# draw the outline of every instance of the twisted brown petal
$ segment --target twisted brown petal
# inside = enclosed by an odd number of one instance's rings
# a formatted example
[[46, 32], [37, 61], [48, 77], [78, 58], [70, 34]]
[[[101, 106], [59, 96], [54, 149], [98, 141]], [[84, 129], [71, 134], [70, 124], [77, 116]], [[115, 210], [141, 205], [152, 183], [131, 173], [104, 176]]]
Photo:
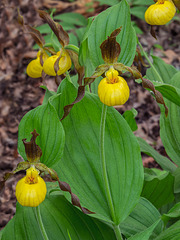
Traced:
[[76, 99], [70, 104], [65, 106], [64, 109], [64, 114], [62, 118], [61, 117], [61, 121], [66, 117], [67, 117], [71, 110], [74, 105], [75, 104], [81, 101], [85, 94], [85, 86], [83, 85], [78, 87], [78, 91]]
[[79, 207], [82, 211], [83, 213], [87, 214], [91, 214], [95, 213], [91, 211], [86, 208], [85, 208], [81, 206], [79, 198], [73, 193], [72, 194], [71, 188], [68, 183], [60, 181], [58, 176], [55, 170], [54, 170], [50, 168], [48, 168], [48, 167], [41, 163], [37, 163], [36, 165], [35, 163], [35, 167], [41, 171], [44, 172], [42, 171], [47, 171], [50, 175], [52, 179], [53, 180], [54, 180], [58, 181], [60, 189], [63, 191], [69, 192], [71, 196], [71, 201], [73, 205]]
[[148, 89], [152, 90], [155, 96], [156, 101], [161, 104], [164, 105], [165, 109], [165, 114], [167, 118], [168, 112], [168, 107], [166, 106], [162, 95], [159, 91], [155, 90], [155, 88], [153, 84], [150, 80], [146, 79], [143, 79], [142, 77], [142, 85], [144, 88], [148, 88]]

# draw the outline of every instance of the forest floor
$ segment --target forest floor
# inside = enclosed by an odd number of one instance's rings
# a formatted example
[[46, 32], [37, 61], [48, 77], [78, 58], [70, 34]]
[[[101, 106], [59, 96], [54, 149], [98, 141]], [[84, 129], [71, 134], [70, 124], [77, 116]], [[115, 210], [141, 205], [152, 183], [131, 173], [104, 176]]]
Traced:
[[[39, 87], [41, 83], [40, 79], [33, 79], [27, 76], [25, 72], [27, 65], [31, 59], [36, 57], [36, 53], [32, 48], [34, 42], [30, 35], [24, 34], [22, 29], [17, 20], [17, 6], [19, 6], [20, 11], [24, 18], [25, 22], [32, 26], [38, 26], [43, 23], [36, 10], [38, 9], [45, 10], [56, 7], [56, 13], [76, 12], [88, 17], [96, 15], [108, 7], [107, 5], [101, 5], [95, 1], [91, 5], [92, 11], [88, 11], [90, 0], [85, 0], [70, 2], [66, 1], [34, 0], [30, 1], [26, 0], [7, 0], [1, 2], [0, 11], [0, 81], [0, 181], [5, 173], [12, 170], [22, 160], [17, 151], [18, 125], [23, 116], [29, 111], [42, 103], [44, 95], [44, 90]], [[136, 119], [138, 126], [138, 130], [134, 134], [143, 138], [160, 153], [166, 156], [166, 154], [159, 135], [159, 125], [160, 111], [159, 107], [149, 92], [143, 89], [142, 86], [131, 80], [128, 82], [131, 92], [130, 98], [126, 104], [118, 109], [121, 113], [128, 109], [135, 108], [138, 112]], [[156, 27], [157, 40], [150, 35], [150, 29], [145, 22], [137, 18], [133, 18], [144, 33], [139, 35], [139, 39], [145, 50], [148, 52], [153, 49], [153, 54], [162, 58], [166, 63], [171, 64], [178, 69], [180, 69], [180, 26], [179, 21], [173, 21], [166, 26]], [[0, 197], [0, 229], [4, 227], [13, 216], [16, 208], [15, 187], [16, 183], [22, 177], [22, 172], [7, 182], [5, 187]], [[150, 157], [143, 155], [143, 162], [145, 167], [158, 167], [158, 164]], [[49, 79], [46, 84], [50, 90], [56, 90], [57, 87], [53, 79]], [[155, 47], [155, 44], [161, 45], [161, 49]]]

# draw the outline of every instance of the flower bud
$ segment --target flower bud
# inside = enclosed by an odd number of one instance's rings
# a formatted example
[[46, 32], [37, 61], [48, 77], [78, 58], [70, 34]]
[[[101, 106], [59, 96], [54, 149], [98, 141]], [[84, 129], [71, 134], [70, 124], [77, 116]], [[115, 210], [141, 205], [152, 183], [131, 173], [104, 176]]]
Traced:
[[55, 64], [61, 54], [61, 56], [59, 60], [57, 75], [60, 75], [64, 73], [68, 70], [69, 70], [72, 64], [71, 61], [71, 59], [68, 53], [67, 53], [64, 49], [62, 53], [60, 50], [57, 54], [50, 57], [44, 62], [43, 69], [45, 73], [51, 76], [56, 76], [55, 68]]
[[174, 16], [176, 12], [176, 9], [174, 3], [170, 0], [159, 0], [154, 4], [152, 5], [146, 10], [145, 15], [145, 19], [148, 24], [153, 25], [163, 25], [169, 22]]
[[33, 60], [28, 64], [26, 72], [27, 72], [27, 75], [33, 78], [38, 78], [42, 76], [42, 72], [43, 68], [41, 64], [41, 54], [42, 54], [42, 60], [45, 61], [48, 57], [49, 56], [45, 53], [40, 53], [42, 52], [40, 50], [37, 54], [37, 58]]
[[118, 75], [118, 71], [117, 71], [112, 68], [106, 72], [106, 77], [101, 80], [98, 87], [98, 95], [99, 97], [101, 102], [109, 106], [122, 105], [129, 99], [129, 95], [130, 93], [129, 88], [125, 79], [119, 76]]
[[39, 171], [34, 168], [36, 167], [33, 166], [26, 170], [26, 176], [19, 180], [16, 186], [16, 197], [18, 202], [23, 206], [35, 207], [39, 205], [45, 198], [46, 194], [47, 191], [45, 182], [44, 181], [39, 175]]

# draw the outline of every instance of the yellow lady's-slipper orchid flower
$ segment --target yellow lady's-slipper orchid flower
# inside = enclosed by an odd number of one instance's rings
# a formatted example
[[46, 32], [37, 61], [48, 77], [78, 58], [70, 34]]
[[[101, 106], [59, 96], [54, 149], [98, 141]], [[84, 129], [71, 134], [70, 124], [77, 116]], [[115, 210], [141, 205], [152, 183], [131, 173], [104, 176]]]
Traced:
[[[57, 53], [57, 54], [50, 57], [45, 61], [43, 65], [43, 69], [45, 73], [51, 76], [56, 76], [55, 67], [55, 63], [58, 59], [60, 57], [59, 62], [59, 68], [57, 72], [57, 75], [60, 75], [64, 73], [68, 70], [70, 69], [72, 64], [71, 59], [67, 51], [63, 50], [58, 52]], [[60, 56], [61, 55], [61, 58]]]
[[43, 62], [49, 57], [45, 52], [43, 53], [42, 54], [40, 50], [37, 54], [37, 58], [31, 61], [28, 65], [26, 71], [28, 76], [30, 76], [32, 78], [38, 78], [42, 76], [42, 73], [43, 67], [41, 63], [41, 53], [42, 55], [42, 60]]
[[118, 75], [118, 71], [114, 70], [114, 68], [110, 68], [106, 73], [106, 77], [101, 80], [98, 87], [98, 95], [100, 99], [101, 102], [108, 106], [122, 105], [129, 99], [130, 91], [127, 83], [124, 78], [123, 78]]
[[41, 203], [44, 201], [46, 194], [47, 190], [45, 181], [39, 176], [39, 171], [33, 166], [26, 170], [26, 176], [19, 180], [16, 186], [16, 197], [18, 202], [23, 206], [36, 207]]
[[163, 25], [169, 22], [174, 16], [176, 12], [176, 8], [174, 4], [171, 0], [159, 0], [154, 4], [152, 5], [146, 10], [145, 15], [145, 20], [148, 24], [153, 25]]

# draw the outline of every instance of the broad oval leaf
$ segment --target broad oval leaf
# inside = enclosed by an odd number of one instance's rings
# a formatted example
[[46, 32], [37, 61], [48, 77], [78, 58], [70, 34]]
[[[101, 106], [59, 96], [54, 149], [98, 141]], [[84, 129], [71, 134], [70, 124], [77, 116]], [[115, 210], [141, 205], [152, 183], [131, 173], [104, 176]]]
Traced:
[[[84, 214], [74, 207], [61, 195], [51, 195], [39, 206], [41, 214], [43, 224], [47, 235], [50, 240], [58, 240], [56, 239], [65, 240], [78, 240], [82, 239], [93, 240], [116, 240], [115, 234], [111, 228], [103, 223], [88, 216]], [[17, 210], [16, 214], [12, 220], [8, 224], [4, 229], [2, 235], [2, 240], [13, 240], [18, 239], [43, 240], [43, 237], [37, 221], [36, 212], [35, 208], [25, 207], [20, 206], [20, 204], [17, 204]]]
[[[107, 113], [105, 132], [105, 149], [106, 165], [108, 178], [108, 182], [114, 210], [115, 214], [115, 218], [113, 219], [110, 211], [106, 195], [107, 191], [104, 185], [102, 164], [100, 158], [100, 151], [99, 147], [100, 135], [100, 128], [102, 105], [97, 96], [93, 94], [86, 93], [85, 97], [78, 103], [73, 106], [70, 113], [62, 122], [66, 135], [66, 139], [64, 153], [60, 162], [53, 166], [58, 173], [61, 180], [69, 183], [74, 193], [78, 196], [81, 202], [82, 206], [86, 207], [90, 210], [95, 212], [94, 216], [101, 219], [118, 224], [128, 216], [138, 201], [142, 187], [143, 179], [143, 175], [142, 160], [140, 154], [140, 148], [136, 139], [125, 120], [114, 108], [109, 107]], [[68, 104], [74, 92], [78, 93], [74, 86], [66, 80], [61, 88], [61, 97], [60, 101], [61, 105], [60, 109], [63, 109], [63, 105]], [[58, 113], [62, 116], [62, 112]]]
[[[170, 101], [165, 99], [165, 102], [168, 107], [169, 111], [168, 115], [169, 116], [165, 117], [164, 110], [165, 109], [161, 108], [161, 112], [162, 112], [160, 119], [160, 135], [164, 146], [167, 153], [173, 162], [174, 161], [179, 167], [180, 165], [180, 130], [179, 126], [180, 122], [180, 107]], [[180, 88], [180, 82], [178, 78], [173, 78], [171, 81], [171, 85]]]
[[118, 61], [126, 65], [131, 65], [134, 59], [135, 54], [136, 50], [136, 36], [133, 26], [132, 28], [130, 13], [129, 6], [126, 1], [127, 0], [122, 0], [120, 3], [104, 11], [97, 16], [91, 23], [88, 27], [88, 29], [85, 34], [83, 41], [80, 47], [80, 63], [86, 67], [86, 76], [90, 77], [90, 76], [98, 65], [105, 63], [104, 62], [101, 55], [100, 44], [116, 29], [122, 26], [121, 33], [117, 37], [116, 41], [120, 44], [121, 52]]
[[23, 159], [27, 160], [23, 143], [22, 139], [26, 138], [28, 142], [31, 137], [31, 133], [35, 128], [39, 135], [36, 140], [37, 145], [39, 145], [42, 151], [41, 162], [49, 167], [59, 161], [63, 153], [65, 140], [65, 136], [63, 127], [53, 106], [49, 102], [38, 107], [28, 112], [22, 119], [19, 125], [18, 142], [18, 150]]

